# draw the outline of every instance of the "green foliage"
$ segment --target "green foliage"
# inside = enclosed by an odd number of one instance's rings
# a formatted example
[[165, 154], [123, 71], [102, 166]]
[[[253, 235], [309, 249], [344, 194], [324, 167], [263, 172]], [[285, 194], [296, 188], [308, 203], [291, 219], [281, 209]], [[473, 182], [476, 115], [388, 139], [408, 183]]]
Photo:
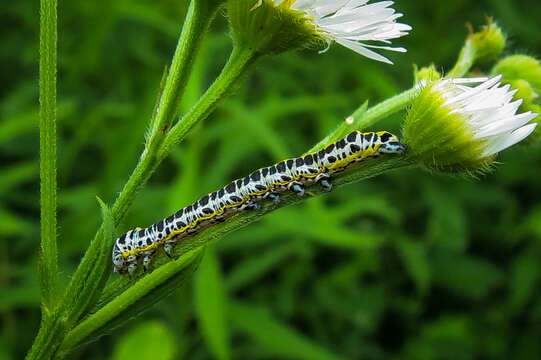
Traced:
[[119, 340], [112, 357], [115, 360], [129, 359], [138, 360], [143, 360], [151, 358], [158, 360], [173, 360], [177, 351], [175, 337], [171, 330], [162, 323], [157, 321], [147, 321], [137, 326]]
[[[436, 177], [411, 169], [402, 169], [266, 214], [214, 229], [216, 237], [226, 236], [214, 245], [214, 269], [220, 269], [221, 300], [204, 298], [200, 292], [213, 290], [200, 273], [195, 287], [189, 283], [202, 255], [190, 252], [171, 264], [161, 256], [155, 261], [163, 265], [139, 282], [112, 274], [99, 300], [90, 297], [76, 307], [92, 308], [67, 335], [59, 353], [74, 358], [145, 358], [145, 354], [180, 359], [212, 359], [225, 341], [219, 329], [203, 330], [200, 310], [209, 305], [218, 311], [204, 311], [207, 323], [225, 321], [231, 358], [264, 359], [306, 357], [310, 358], [415, 359], [529, 359], [541, 357], [540, 299], [541, 213], [539, 204], [541, 151], [538, 146], [504, 152], [496, 172], [477, 181]], [[467, 32], [463, 23], [482, 24], [488, 12], [513, 39], [509, 52], [525, 49], [537, 57], [541, 52], [541, 39], [536, 30], [541, 7], [535, 0], [521, 5], [509, 0], [488, 3], [456, 0], [445, 2], [424, 1], [398, 2], [394, 5], [414, 28], [411, 36], [400, 40], [409, 53], [393, 55], [394, 67], [373, 63], [337, 46], [321, 55], [311, 52], [290, 53], [263, 60], [233, 96], [215, 107], [217, 111], [203, 122], [198, 121], [172, 150], [144, 188], [133, 202], [111, 211], [117, 235], [131, 228], [151, 224], [210, 191], [263, 165], [302, 153], [329, 134], [367, 100], [358, 119], [376, 119], [380, 122], [359, 123], [374, 130], [385, 129], [397, 132], [403, 113], [383, 119], [370, 107], [412, 86], [412, 62], [425, 66], [433, 62], [442, 74], [452, 67]], [[102, 221], [93, 196], [98, 195], [112, 205], [143, 149], [165, 64], [170, 64], [189, 2], [161, 1], [64, 3], [61, 8], [59, 45], [58, 154], [59, 196], [58, 241], [60, 286], [67, 288], [89, 243], [104, 244], [94, 236]], [[40, 325], [40, 297], [36, 272], [40, 234], [39, 219], [36, 60], [37, 8], [31, 1], [7, 2], [2, 13], [2, 62], [5, 73], [0, 99], [0, 244], [2, 336], [0, 340], [0, 358], [19, 359], [27, 352]], [[219, 15], [202, 45], [189, 82], [182, 76], [182, 105], [170, 114], [186, 114], [223, 67], [232, 45], [225, 18]], [[51, 334], [63, 334], [64, 322], [45, 323]], [[113, 305], [130, 308], [122, 317], [114, 317]], [[179, 253], [209, 238], [198, 237]], [[90, 345], [73, 349], [71, 345], [93, 340]], [[409, 104], [401, 97], [396, 112]], [[490, 71], [474, 64], [473, 73]], [[238, 231], [239, 225], [260, 220]]]
[[201, 264], [195, 280], [195, 289], [194, 293], [196, 305], [196, 310], [201, 331], [210, 348], [217, 359], [229, 359], [231, 355], [227, 325], [226, 313], [227, 303], [227, 296], [225, 292], [223, 279], [217, 258], [212, 248], [207, 248], [206, 252]]
[[337, 360], [343, 358], [314, 343], [286, 325], [282, 324], [271, 316], [267, 310], [240, 303], [235, 303], [231, 305], [231, 321], [241, 332], [245, 333], [255, 341], [260, 344], [267, 356], [275, 356], [289, 358], [295, 358], [299, 357], [317, 360]]

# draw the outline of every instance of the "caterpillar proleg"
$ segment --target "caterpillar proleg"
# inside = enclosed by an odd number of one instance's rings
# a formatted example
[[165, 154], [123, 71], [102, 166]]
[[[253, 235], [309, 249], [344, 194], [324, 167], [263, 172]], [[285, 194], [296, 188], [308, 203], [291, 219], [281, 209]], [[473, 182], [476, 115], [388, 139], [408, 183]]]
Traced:
[[146, 228], [135, 228], [117, 238], [113, 249], [112, 258], [115, 271], [122, 274], [132, 274], [141, 262], [145, 270], [154, 253], [161, 247], [169, 257], [175, 244], [183, 238], [194, 234], [210, 224], [223, 221], [235, 213], [246, 210], [256, 210], [260, 208], [260, 202], [267, 198], [275, 203], [280, 203], [280, 193], [291, 190], [300, 196], [304, 196], [305, 186], [318, 183], [327, 191], [332, 191], [331, 179], [333, 174], [342, 171], [351, 164], [384, 154], [395, 154], [402, 155], [406, 153], [406, 146], [400, 143], [396, 136], [386, 131], [374, 132], [364, 132], [354, 131], [344, 138], [315, 153], [306, 154], [300, 157], [282, 161], [274, 165], [257, 170], [248, 176], [234, 181], [217, 191], [206, 195], [199, 200], [168, 217]]

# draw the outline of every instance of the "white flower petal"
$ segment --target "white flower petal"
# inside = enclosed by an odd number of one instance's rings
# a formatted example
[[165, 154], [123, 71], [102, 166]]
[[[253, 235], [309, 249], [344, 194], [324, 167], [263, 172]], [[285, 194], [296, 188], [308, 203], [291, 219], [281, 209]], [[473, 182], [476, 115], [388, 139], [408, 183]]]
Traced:
[[509, 85], [503, 85], [499, 82], [503, 76], [499, 75], [491, 78], [469, 78], [445, 79], [434, 85], [433, 90], [438, 92], [445, 99], [444, 106], [451, 108], [450, 113], [463, 115], [468, 127], [473, 133], [473, 140], [484, 140], [484, 148], [480, 156], [481, 158], [495, 154], [521, 141], [533, 132], [537, 124], [528, 124], [539, 115], [530, 111], [517, 115], [522, 99], [512, 101], [517, 90], [511, 90]]
[[391, 64], [394, 64], [390, 60], [383, 56], [375, 52], [365, 48], [363, 44], [353, 41], [345, 39], [337, 39], [336, 42], [366, 57], [379, 61]]
[[533, 123], [524, 126], [511, 132], [500, 135], [499, 136], [490, 138], [484, 152], [484, 157], [488, 156], [493, 155], [504, 150], [509, 147], [521, 141], [530, 135], [534, 131], [537, 126], [537, 123]]

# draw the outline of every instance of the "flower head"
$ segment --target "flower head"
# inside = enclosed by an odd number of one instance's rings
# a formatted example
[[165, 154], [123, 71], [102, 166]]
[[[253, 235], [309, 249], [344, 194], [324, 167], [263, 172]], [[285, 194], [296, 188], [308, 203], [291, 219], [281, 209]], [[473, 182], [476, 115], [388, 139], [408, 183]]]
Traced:
[[[407, 34], [411, 27], [395, 21], [403, 15], [392, 9], [393, 1], [382, 1], [368, 4], [370, 0], [252, 0], [255, 4], [244, 16], [255, 16], [264, 13], [267, 20], [269, 16], [277, 22], [282, 21], [281, 28], [288, 27], [287, 20], [297, 24], [297, 30], [306, 31], [304, 44], [293, 44], [297, 47], [307, 45], [315, 40], [325, 41], [328, 47], [332, 42], [336, 42], [366, 57], [391, 64], [390, 60], [371, 49], [391, 50], [405, 53], [404, 47], [389, 47], [390, 40]], [[275, 38], [275, 41], [283, 43], [283, 38], [289, 36], [281, 32], [282, 39]], [[230, 2], [237, 2], [245, 0], [230, 0]], [[297, 40], [301, 33], [296, 33]], [[250, 31], [248, 28], [243, 31]]]
[[470, 34], [467, 39], [472, 42], [473, 47], [475, 50], [475, 60], [484, 63], [492, 61], [496, 59], [501, 54], [505, 47], [507, 38], [500, 27], [494, 22], [492, 18], [487, 18], [487, 24], [482, 27], [481, 31], [474, 33], [470, 27]]
[[[292, 9], [303, 12], [306, 18], [317, 30], [326, 41], [330, 42], [334, 41], [366, 57], [388, 63], [392, 61], [370, 49], [371, 48], [405, 52], [406, 48], [375, 45], [366, 42], [378, 42], [390, 45], [390, 39], [395, 39], [407, 34], [411, 27], [395, 21], [403, 15], [390, 8], [394, 1], [384, 1], [368, 4], [369, 0], [298, 0], [289, 1]], [[277, 4], [288, 2], [287, 0], [274, 0]]]
[[428, 168], [448, 172], [457, 172], [483, 170], [492, 164], [497, 153], [521, 141], [533, 132], [537, 123], [527, 124], [538, 115], [532, 111], [516, 114], [523, 100], [512, 100], [516, 90], [510, 91], [510, 85], [500, 85], [501, 75], [491, 78], [451, 78], [438, 81], [425, 87], [413, 103], [404, 124], [404, 139], [409, 148], [409, 153]]

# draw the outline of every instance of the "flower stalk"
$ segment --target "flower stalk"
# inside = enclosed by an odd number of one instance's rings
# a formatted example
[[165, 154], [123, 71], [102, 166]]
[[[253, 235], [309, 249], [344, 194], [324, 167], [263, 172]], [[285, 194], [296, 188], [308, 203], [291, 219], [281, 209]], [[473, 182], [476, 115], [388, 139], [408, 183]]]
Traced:
[[52, 313], [57, 304], [58, 294], [57, 234], [56, 205], [56, 190], [57, 186], [56, 171], [56, 82], [57, 60], [57, 0], [41, 0], [40, 5], [40, 93], [39, 95], [40, 109], [40, 192], [41, 248], [39, 273], [42, 308], [42, 314], [45, 318]]

